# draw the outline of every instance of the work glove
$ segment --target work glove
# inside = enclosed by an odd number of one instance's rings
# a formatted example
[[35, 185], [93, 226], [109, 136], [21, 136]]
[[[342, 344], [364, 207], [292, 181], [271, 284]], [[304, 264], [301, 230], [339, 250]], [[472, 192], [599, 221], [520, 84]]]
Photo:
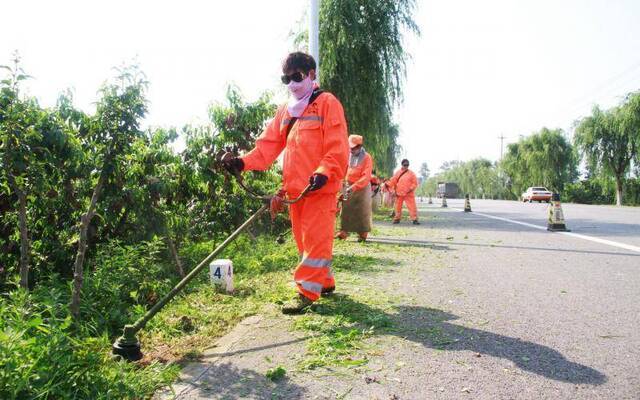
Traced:
[[223, 158], [222, 164], [225, 169], [230, 173], [234, 175], [238, 174], [244, 170], [244, 163], [242, 159], [238, 157], [226, 157], [228, 158]]
[[283, 212], [284, 210], [284, 200], [287, 193], [281, 188], [277, 193], [277, 194], [272, 197], [270, 201], [270, 213], [272, 221], [274, 221], [278, 213]]
[[320, 189], [327, 183], [328, 179], [329, 178], [325, 175], [317, 173], [314, 173], [309, 179], [310, 191], [315, 191]]

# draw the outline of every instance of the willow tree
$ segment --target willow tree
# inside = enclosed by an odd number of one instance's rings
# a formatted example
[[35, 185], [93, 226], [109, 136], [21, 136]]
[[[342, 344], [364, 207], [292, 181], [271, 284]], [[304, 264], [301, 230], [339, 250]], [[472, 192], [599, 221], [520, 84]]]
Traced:
[[334, 93], [343, 103], [350, 132], [365, 135], [365, 147], [372, 153], [379, 171], [391, 173], [395, 165], [397, 130], [392, 128], [392, 110], [401, 103], [408, 55], [403, 48], [403, 32], [419, 34], [419, 30], [412, 17], [415, 6], [415, 0], [322, 0], [320, 10], [320, 76], [322, 87]]
[[543, 127], [539, 132], [529, 136], [516, 143], [508, 144], [507, 153], [501, 163], [501, 167], [510, 179], [512, 193], [518, 197], [529, 186], [535, 186], [542, 185], [548, 187], [551, 191], [561, 192], [565, 184], [573, 181], [577, 176], [577, 161], [574, 150], [571, 144], [565, 137], [561, 129], [551, 130]]
[[619, 207], [622, 203], [624, 178], [630, 169], [632, 160], [637, 157], [640, 140], [640, 92], [629, 94], [621, 106], [602, 111], [598, 106], [593, 108], [592, 115], [585, 118], [578, 122], [575, 134], [575, 141], [582, 154], [586, 159], [590, 170], [614, 177], [616, 184], [616, 203]]

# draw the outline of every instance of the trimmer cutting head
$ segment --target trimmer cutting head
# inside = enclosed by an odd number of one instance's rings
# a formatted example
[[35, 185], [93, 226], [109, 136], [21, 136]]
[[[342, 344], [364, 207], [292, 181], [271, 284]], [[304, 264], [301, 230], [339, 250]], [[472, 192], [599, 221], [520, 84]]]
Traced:
[[132, 325], [127, 325], [124, 329], [123, 335], [116, 340], [112, 346], [112, 354], [115, 356], [119, 356], [128, 361], [139, 361], [143, 356], [139, 340], [135, 337], [135, 330]]
[[133, 345], [123, 344], [117, 340], [112, 346], [112, 352], [114, 356], [119, 356], [128, 361], [136, 361], [140, 360], [143, 356], [141, 351], [141, 347], [139, 342]]

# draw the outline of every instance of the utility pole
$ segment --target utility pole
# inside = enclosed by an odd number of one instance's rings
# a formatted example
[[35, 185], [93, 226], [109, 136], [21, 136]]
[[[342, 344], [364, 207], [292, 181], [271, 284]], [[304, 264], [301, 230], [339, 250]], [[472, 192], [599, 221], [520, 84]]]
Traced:
[[309, 50], [316, 62], [316, 80], [319, 81], [319, 13], [319, 6], [320, 0], [310, 0], [309, 25]]
[[503, 182], [502, 180], [503, 176], [502, 172], [502, 168], [503, 150], [503, 146], [504, 140], [506, 137], [501, 132], [501, 135], [497, 138], [500, 139], [501, 144], [500, 145], [500, 162], [498, 170], [498, 176], [501, 180]]
[[502, 161], [503, 157], [503, 144], [504, 140], [506, 137], [502, 134], [497, 138], [501, 140], [500, 155], [500, 161]]

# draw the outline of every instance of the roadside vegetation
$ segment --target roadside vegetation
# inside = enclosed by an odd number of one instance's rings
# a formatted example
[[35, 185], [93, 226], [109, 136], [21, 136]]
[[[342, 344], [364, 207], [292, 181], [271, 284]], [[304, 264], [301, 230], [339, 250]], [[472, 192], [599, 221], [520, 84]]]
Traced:
[[[277, 108], [268, 92], [249, 103], [233, 85], [228, 88], [225, 101], [210, 106], [208, 123], [177, 128], [159, 127], [143, 128], [148, 106], [146, 77], [136, 65], [122, 67], [99, 89], [94, 110], [90, 114], [75, 106], [72, 91], [63, 92], [54, 107], [44, 107], [24, 89], [29, 78], [16, 55], [0, 72], [0, 399], [103, 399], [145, 398], [176, 379], [181, 363], [194, 357], [243, 318], [259, 311], [266, 303], [279, 303], [292, 294], [290, 269], [299, 257], [290, 239], [283, 245], [276, 244], [276, 237], [285, 232], [288, 221], [282, 215], [273, 223], [265, 216], [221, 255], [234, 260], [236, 291], [232, 297], [213, 289], [204, 273], [140, 332], [145, 358], [138, 363], [119, 362], [110, 357], [111, 344], [125, 325], [142, 315], [259, 206], [213, 162], [220, 151], [246, 152]], [[320, 19], [330, 19], [332, 23], [323, 23], [321, 35], [351, 35], [350, 43], [322, 40], [321, 56], [326, 60], [322, 85], [343, 99], [348, 119], [371, 139], [368, 149], [384, 170], [391, 171], [396, 162], [398, 126], [393, 123], [392, 111], [401, 99], [407, 55], [402, 51], [402, 27], [418, 33], [411, 16], [415, 2], [382, 2], [377, 6], [360, 6], [360, 1], [323, 1]], [[248, 174], [247, 184], [264, 193], [274, 193], [281, 183], [278, 166], [268, 171]], [[331, 334], [345, 331], [346, 349], [364, 336], [350, 332], [356, 328], [339, 319], [329, 323]], [[353, 70], [351, 85], [345, 86], [341, 70], [363, 64], [381, 67], [373, 71]], [[362, 105], [362, 98], [377, 100], [375, 120]], [[319, 365], [324, 344], [318, 339], [314, 365]], [[177, 138], [184, 140], [184, 151], [174, 149]], [[355, 17], [364, 23], [356, 30], [351, 22]]]
[[462, 194], [467, 193], [476, 198], [501, 199], [519, 199], [528, 186], [545, 186], [550, 190], [561, 194], [563, 201], [592, 204], [640, 205], [640, 91], [628, 94], [619, 105], [608, 110], [602, 110], [596, 106], [591, 115], [576, 121], [572, 141], [569, 134], [559, 129], [552, 130], [544, 128], [509, 145], [502, 161], [496, 162], [481, 158], [464, 162], [460, 161], [445, 162], [434, 176], [430, 176], [426, 165], [421, 170], [422, 183], [417, 192], [421, 196], [435, 195], [438, 182], [454, 182], [458, 184]]
[[[242, 152], [250, 147], [275, 108], [268, 94], [248, 104], [234, 87], [228, 88], [226, 102], [210, 106], [210, 124], [173, 129], [140, 129], [147, 110], [146, 83], [143, 73], [135, 66], [116, 70], [116, 76], [100, 89], [94, 114], [88, 114], [74, 107], [72, 94], [63, 92], [54, 108], [45, 108], [21, 91], [24, 81], [29, 79], [16, 56], [0, 83], [0, 347], [0, 398], [92, 398], [141, 398], [176, 378], [176, 364], [159, 364], [160, 357], [151, 357], [139, 365], [111, 361], [110, 345], [125, 325], [141, 315], [259, 206], [213, 163], [216, 152], [227, 148]], [[272, 281], [279, 267], [283, 280], [288, 274], [282, 271], [295, 263], [296, 252], [283, 252], [273, 239], [256, 239], [264, 234], [275, 236], [285, 230], [286, 220], [282, 216], [273, 224], [266, 219], [259, 221], [245, 239], [236, 242], [226, 254], [237, 262], [239, 296], [231, 300], [203, 290], [211, 301], [219, 300], [216, 317], [206, 316], [211, 325], [206, 333], [216, 336], [257, 307], [266, 291], [277, 297], [278, 292], [263, 284], [264, 292], [242, 278], [250, 272]], [[190, 332], [198, 329], [198, 317], [182, 312], [177, 322], [164, 315], [145, 332], [145, 349], [162, 348]], [[277, 170], [249, 175], [250, 184], [267, 193], [279, 187]], [[187, 146], [180, 154], [173, 150], [172, 142], [181, 134]], [[181, 347], [185, 354], [196, 348], [197, 341]], [[185, 355], [178, 350], [170, 359], [176, 360]]]

